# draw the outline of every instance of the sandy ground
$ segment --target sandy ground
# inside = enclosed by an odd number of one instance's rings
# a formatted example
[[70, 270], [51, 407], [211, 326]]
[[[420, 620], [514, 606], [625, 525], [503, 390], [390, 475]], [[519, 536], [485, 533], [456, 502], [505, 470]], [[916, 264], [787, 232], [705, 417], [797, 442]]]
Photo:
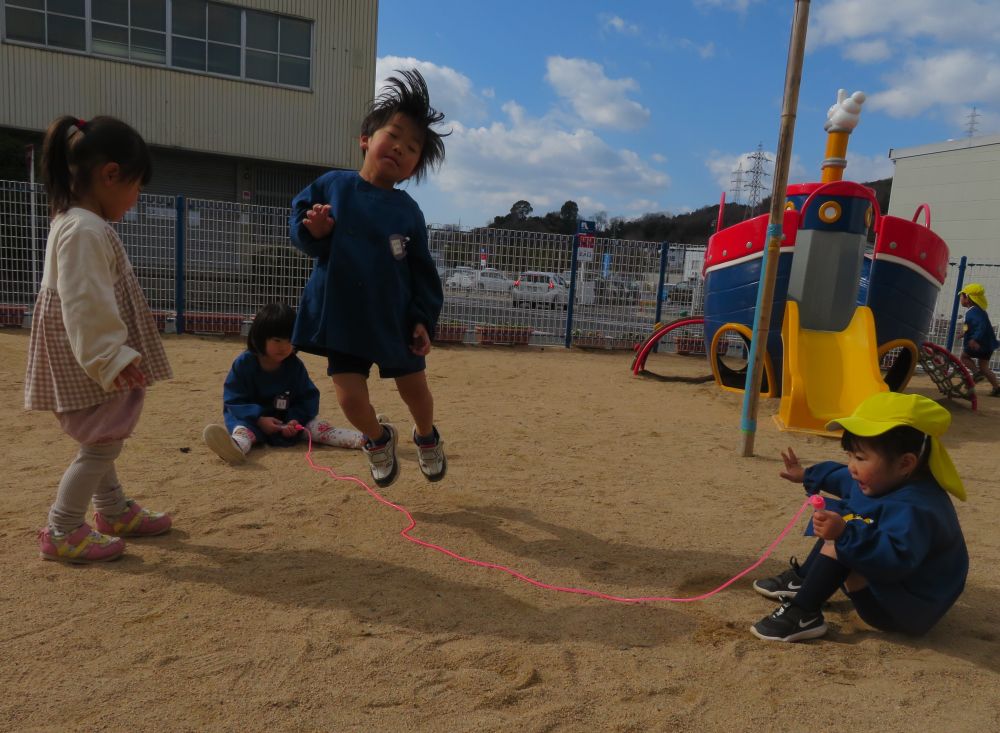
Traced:
[[[35, 537], [74, 448], [50, 414], [22, 412], [26, 331], [0, 331], [0, 416], [7, 438], [0, 530], [0, 731], [512, 731], [701, 731], [912, 730], [985, 731], [1000, 729], [1000, 542], [991, 527], [1000, 509], [997, 453], [1000, 400], [985, 399], [980, 414], [953, 403], [954, 424], [947, 441], [972, 498], [958, 509], [973, 560], [967, 588], [957, 605], [927, 637], [916, 640], [874, 632], [861, 623], [841, 595], [826, 611], [831, 632], [824, 640], [790, 645], [760, 642], [747, 629], [774, 606], [750, 589], [751, 578], [779, 571], [809, 548], [797, 529], [759, 571], [705, 602], [627, 605], [538, 589], [493, 570], [472, 567], [400, 539], [405, 519], [355, 485], [309, 470], [301, 448], [255, 450], [248, 466], [231, 469], [202, 446], [202, 426], [219, 418], [222, 379], [241, 345], [237, 340], [166, 337], [176, 379], [151, 389], [144, 417], [118, 463], [127, 490], [148, 506], [173, 512], [176, 528], [164, 537], [131, 541], [122, 561], [78, 568], [39, 560]], [[631, 378], [628, 354], [530, 349], [451, 347], [432, 352], [429, 373], [450, 461], [449, 477], [438, 485], [422, 480], [410, 442], [401, 446], [402, 477], [385, 495], [413, 511], [418, 536], [477, 559], [504, 564], [547, 582], [625, 595], [693, 595], [714, 588], [754, 561], [801, 506], [801, 489], [778, 478], [779, 448], [790, 443], [806, 463], [841, 456], [835, 440], [779, 433], [769, 417], [777, 402], [763, 401], [756, 458], [738, 458], [740, 397], [706, 385]], [[406, 411], [390, 384], [372, 380], [373, 401], [409, 435]], [[361, 452], [321, 448], [317, 460], [347, 474], [367, 475]], [[708, 372], [703, 360], [659, 356], [651, 368], [688, 377]], [[305, 358], [324, 395], [324, 414], [339, 423], [341, 417], [319, 359]], [[928, 381], [913, 387], [933, 397]]]

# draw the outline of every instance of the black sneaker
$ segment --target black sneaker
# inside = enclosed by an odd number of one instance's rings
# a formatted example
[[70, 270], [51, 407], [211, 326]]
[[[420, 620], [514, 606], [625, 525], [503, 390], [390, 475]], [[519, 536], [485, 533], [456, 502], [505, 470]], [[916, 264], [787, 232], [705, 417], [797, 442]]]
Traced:
[[760, 594], [773, 600], [784, 601], [790, 600], [795, 597], [804, 580], [797, 559], [793, 557], [790, 560], [790, 568], [776, 576], [754, 581], [753, 588]]
[[821, 637], [827, 633], [827, 626], [821, 611], [808, 612], [790, 603], [784, 603], [778, 609], [752, 626], [750, 630], [754, 635], [763, 640], [791, 642]]

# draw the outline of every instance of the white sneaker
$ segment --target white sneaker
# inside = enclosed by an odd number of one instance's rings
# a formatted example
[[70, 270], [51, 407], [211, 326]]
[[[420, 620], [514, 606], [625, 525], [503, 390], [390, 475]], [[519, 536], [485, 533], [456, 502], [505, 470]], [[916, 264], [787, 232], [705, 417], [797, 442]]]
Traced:
[[434, 482], [441, 480], [445, 475], [447, 468], [447, 462], [443, 447], [443, 442], [436, 428], [432, 428], [436, 441], [432, 444], [420, 444], [417, 440], [417, 432], [414, 426], [413, 433], [413, 439], [417, 446], [419, 467], [427, 480]]
[[363, 447], [365, 439], [362, 433], [354, 430], [336, 427], [323, 420], [314, 420], [305, 427], [309, 432], [313, 442], [335, 447], [357, 449]]
[[246, 459], [246, 454], [241, 447], [230, 435], [222, 425], [213, 424], [207, 426], [203, 432], [203, 439], [207, 446], [221, 458], [229, 464], [243, 464]]
[[371, 474], [373, 479], [378, 486], [384, 488], [392, 484], [398, 476], [398, 463], [396, 459], [396, 450], [397, 434], [395, 428], [388, 424], [382, 423], [383, 427], [389, 434], [389, 440], [383, 445], [377, 446], [370, 442], [365, 444], [362, 449], [368, 459]]

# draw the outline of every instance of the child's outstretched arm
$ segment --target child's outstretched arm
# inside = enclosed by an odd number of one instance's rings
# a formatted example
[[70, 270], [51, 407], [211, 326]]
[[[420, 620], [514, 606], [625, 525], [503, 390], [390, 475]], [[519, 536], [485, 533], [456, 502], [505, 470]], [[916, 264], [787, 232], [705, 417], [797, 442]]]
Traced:
[[330, 179], [331, 174], [324, 174], [297, 195], [292, 202], [289, 223], [291, 240], [295, 247], [311, 257], [323, 257], [328, 254], [331, 234], [335, 224], [336, 212], [331, 202]]
[[784, 463], [784, 469], [779, 475], [787, 480], [800, 484], [804, 482], [805, 471], [798, 459], [793, 449], [790, 446], [786, 451], [782, 451], [781, 455]]
[[787, 480], [804, 485], [807, 494], [816, 494], [821, 491], [825, 491], [835, 496], [844, 497], [845, 483], [852, 481], [847, 467], [842, 464], [830, 461], [818, 463], [806, 469], [801, 464], [793, 449], [790, 447], [781, 453], [784, 464], [784, 468], [779, 475]]

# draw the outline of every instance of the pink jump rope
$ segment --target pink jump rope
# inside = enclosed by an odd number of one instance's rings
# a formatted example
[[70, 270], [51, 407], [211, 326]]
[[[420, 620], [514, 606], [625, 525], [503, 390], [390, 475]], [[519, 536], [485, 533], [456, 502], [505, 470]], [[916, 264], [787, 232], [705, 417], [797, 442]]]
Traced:
[[309, 445], [305, 458], [309, 466], [315, 471], [326, 473], [336, 480], [353, 482], [361, 487], [378, 502], [402, 514], [409, 524], [399, 533], [406, 541], [430, 549], [467, 564], [500, 571], [531, 585], [548, 590], [587, 596], [620, 603], [667, 602], [690, 602], [706, 599], [720, 592], [762, 564], [773, 552], [797, 522], [806, 509], [811, 507], [815, 511], [823, 510], [825, 505], [824, 497], [817, 495], [809, 496], [777, 537], [766, 549], [758, 560], [713, 590], [691, 597], [648, 596], [634, 597], [624, 597], [587, 589], [550, 584], [530, 577], [509, 567], [496, 563], [469, 558], [436, 544], [411, 536], [410, 532], [417, 526], [415, 520], [406, 508], [387, 500], [357, 477], [337, 474], [332, 468], [315, 463], [312, 456], [313, 448], [312, 438], [302, 426], [296, 426], [307, 434]]

